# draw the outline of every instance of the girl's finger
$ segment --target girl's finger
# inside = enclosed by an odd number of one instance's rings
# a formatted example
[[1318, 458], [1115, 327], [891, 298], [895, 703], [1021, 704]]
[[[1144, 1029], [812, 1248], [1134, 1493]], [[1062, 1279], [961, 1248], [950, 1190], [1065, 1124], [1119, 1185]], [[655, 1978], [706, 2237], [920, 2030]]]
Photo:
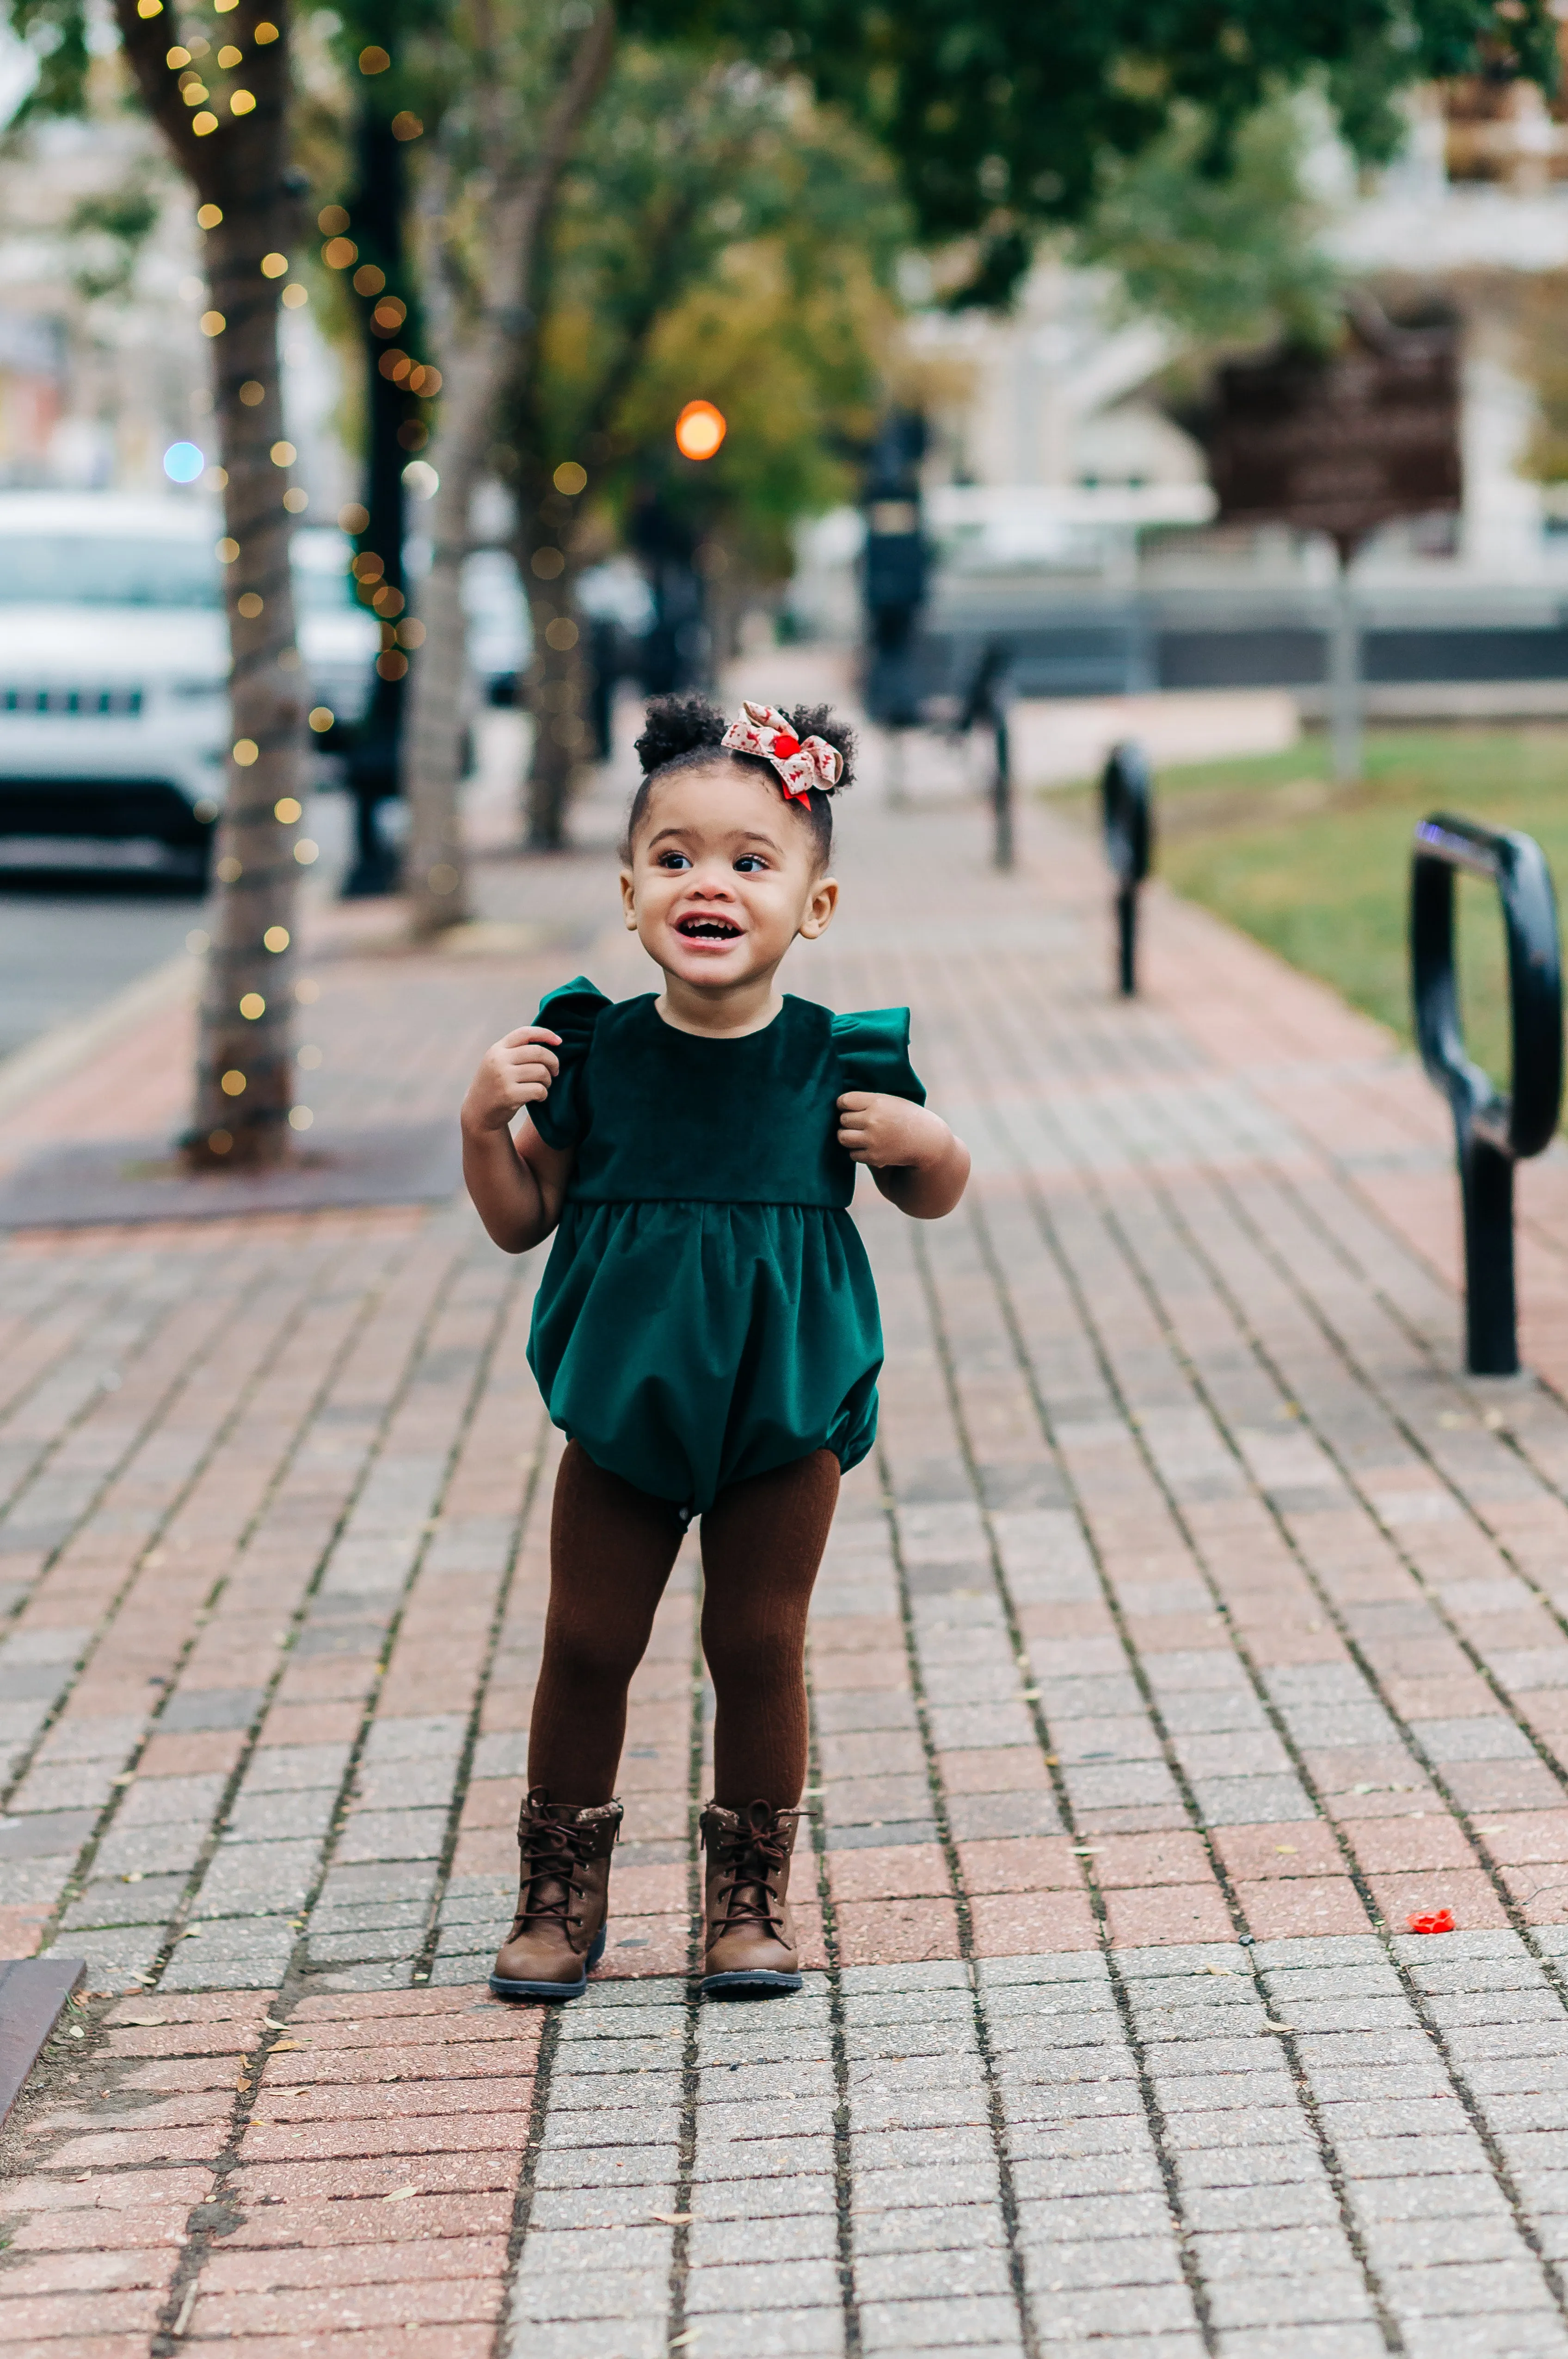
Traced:
[[543, 1027], [524, 1027], [508, 1033], [499, 1045], [504, 1048], [515, 1048], [536, 1042], [546, 1043], [558, 1047], [561, 1044], [561, 1037]]
[[842, 1113], [863, 1112], [869, 1109], [875, 1101], [872, 1093], [862, 1092], [852, 1092], [842, 1094], [836, 1101], [838, 1110]]

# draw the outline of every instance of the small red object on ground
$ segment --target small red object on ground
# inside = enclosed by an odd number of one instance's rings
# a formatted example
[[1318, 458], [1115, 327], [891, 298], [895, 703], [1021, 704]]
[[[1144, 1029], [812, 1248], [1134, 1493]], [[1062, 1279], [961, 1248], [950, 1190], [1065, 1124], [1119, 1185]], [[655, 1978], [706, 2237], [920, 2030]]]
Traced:
[[1411, 1913], [1407, 1919], [1410, 1932], [1421, 1934], [1438, 1934], [1456, 1930], [1452, 1911], [1445, 1908], [1433, 1911]]

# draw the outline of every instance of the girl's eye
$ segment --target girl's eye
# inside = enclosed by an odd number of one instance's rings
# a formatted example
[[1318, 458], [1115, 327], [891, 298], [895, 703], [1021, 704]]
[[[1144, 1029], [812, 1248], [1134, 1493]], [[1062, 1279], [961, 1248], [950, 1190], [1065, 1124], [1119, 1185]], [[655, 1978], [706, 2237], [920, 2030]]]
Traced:
[[676, 870], [691, 867], [691, 864], [688, 856], [676, 851], [668, 851], [659, 856], [657, 864], [663, 868]]
[[767, 864], [761, 855], [748, 854], [740, 856], [734, 864], [736, 871], [742, 873], [748, 873], [764, 870]]

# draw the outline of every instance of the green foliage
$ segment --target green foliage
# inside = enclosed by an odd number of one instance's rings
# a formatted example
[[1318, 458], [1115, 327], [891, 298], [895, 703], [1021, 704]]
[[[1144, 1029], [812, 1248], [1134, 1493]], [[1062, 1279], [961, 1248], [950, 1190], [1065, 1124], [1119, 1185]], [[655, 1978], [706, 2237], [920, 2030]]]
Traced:
[[82, 257], [71, 273], [78, 291], [89, 300], [121, 293], [129, 283], [143, 245], [159, 219], [158, 198], [139, 179], [107, 194], [82, 199], [71, 214], [66, 227]]
[[[765, 69], [799, 72], [892, 157], [919, 236], [929, 242], [973, 241], [970, 299], [1005, 301], [1041, 227], [1083, 222], [1102, 197], [1107, 160], [1141, 157], [1183, 122], [1203, 124], [1196, 167], [1223, 182], [1237, 164], [1247, 124], [1279, 93], [1312, 82], [1323, 90], [1355, 152], [1366, 161], [1385, 161], [1399, 145], [1398, 92], [1411, 82], [1478, 70], [1554, 82], [1557, 58], [1551, 0], [972, 0], [960, 14], [945, 0], [621, 0], [626, 32], [720, 47]], [[478, 0], [344, 0], [338, 39], [348, 60], [372, 41], [394, 52], [386, 92], [432, 126], [451, 111], [450, 147], [461, 154], [463, 119], [476, 119], [499, 92], [521, 93], [517, 63], [523, 51], [545, 64], [576, 21], [572, 9], [485, 5]], [[40, 56], [39, 78], [24, 111], [67, 112], [79, 105], [87, 61], [85, 0], [9, 0], [12, 25]], [[527, 139], [536, 109], [516, 104], [519, 137]]]
[[82, 111], [89, 62], [86, 0], [9, 0], [10, 27], [38, 60], [37, 80], [11, 120], [16, 127], [34, 115], [73, 115]]
[[1307, 134], [1300, 103], [1281, 99], [1256, 112], [1235, 134], [1232, 172], [1216, 179], [1203, 168], [1213, 129], [1196, 108], [1182, 107], [1164, 135], [1141, 155], [1108, 168], [1103, 196], [1074, 245], [1079, 259], [1117, 271], [1128, 311], [1163, 318], [1202, 345], [1256, 344], [1279, 340], [1323, 349], [1335, 342], [1340, 327], [1336, 268], [1316, 242], [1323, 212], [1302, 185]]
[[[890, 170], [870, 141], [794, 90], [744, 66], [718, 66], [690, 51], [628, 44], [623, 50], [561, 194], [543, 280], [539, 359], [519, 427], [542, 473], [566, 457], [587, 460], [600, 497], [617, 507], [652, 470], [668, 502], [702, 529], [723, 529], [749, 571], [773, 576], [788, 568], [789, 524], [844, 495], [849, 475], [834, 447], [869, 431], [877, 396], [879, 346], [893, 318], [889, 285], [909, 223]], [[724, 410], [731, 430], [716, 459], [691, 467], [675, 457], [671, 430], [683, 403], [702, 396]]]
[[1228, 173], [1239, 129], [1272, 95], [1312, 80], [1320, 82], [1357, 154], [1383, 161], [1399, 143], [1393, 100], [1408, 83], [1475, 69], [1527, 74], [1550, 86], [1555, 76], [1554, 23], [1548, 0], [968, 0], [961, 12], [940, 0], [800, 0], [788, 10], [766, 0], [626, 0], [630, 18], [690, 34], [701, 24], [758, 56], [789, 61], [882, 140], [895, 159], [923, 239], [974, 238], [977, 277], [991, 292], [1021, 261], [1029, 234], [1043, 224], [1082, 222], [1094, 208], [1106, 156], [1136, 157], [1159, 139], [1181, 108], [1197, 107], [1210, 131], [1203, 166], [1216, 179]]

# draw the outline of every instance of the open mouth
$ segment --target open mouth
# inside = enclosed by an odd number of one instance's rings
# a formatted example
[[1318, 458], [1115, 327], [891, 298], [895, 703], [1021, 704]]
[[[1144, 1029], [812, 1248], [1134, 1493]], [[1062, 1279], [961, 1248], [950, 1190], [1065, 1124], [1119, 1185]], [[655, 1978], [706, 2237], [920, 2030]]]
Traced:
[[691, 916], [678, 921], [676, 931], [689, 940], [729, 940], [740, 938], [741, 929], [723, 917]]

